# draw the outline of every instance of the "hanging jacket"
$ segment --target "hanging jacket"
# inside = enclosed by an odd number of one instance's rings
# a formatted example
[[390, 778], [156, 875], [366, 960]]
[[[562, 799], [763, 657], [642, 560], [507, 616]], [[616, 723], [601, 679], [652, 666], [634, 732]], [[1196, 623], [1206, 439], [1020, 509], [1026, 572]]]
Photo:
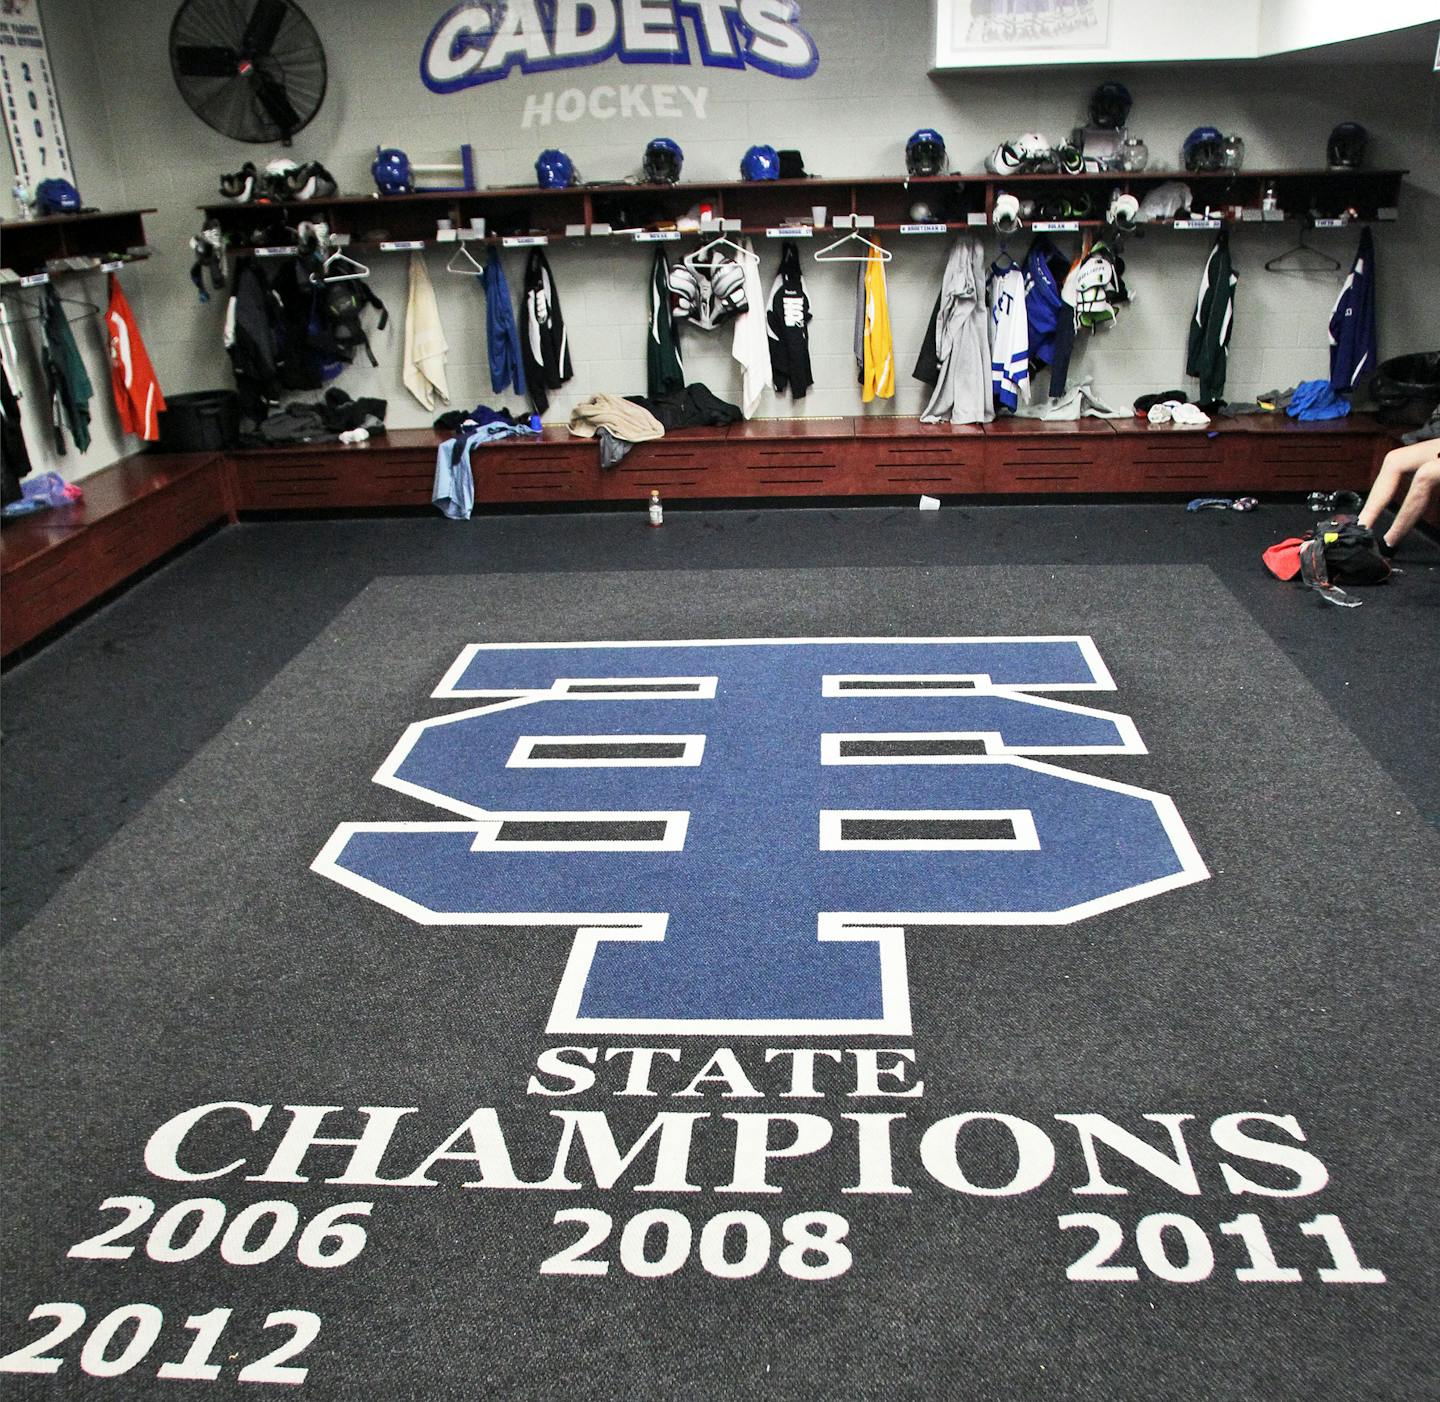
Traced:
[[788, 387], [795, 399], [802, 399], [814, 381], [810, 362], [807, 327], [811, 319], [811, 311], [804, 283], [799, 253], [794, 243], [787, 243], [783, 250], [779, 267], [771, 287], [767, 316], [771, 368], [775, 391], [783, 394]]
[[64, 307], [53, 285], [47, 283], [43, 290], [41, 304], [42, 361], [51, 398], [57, 453], [65, 453], [62, 424], [67, 427], [78, 450], [85, 453], [91, 441], [89, 404], [93, 394], [93, 389], [66, 317]]
[[1333, 307], [1329, 323], [1330, 361], [1330, 385], [1337, 390], [1347, 392], [1354, 389], [1362, 378], [1374, 372], [1378, 364], [1375, 306], [1376, 260], [1371, 230], [1367, 227], [1362, 230], [1354, 261]]
[[272, 405], [278, 404], [281, 392], [278, 376], [278, 355], [276, 331], [281, 315], [281, 305], [253, 257], [241, 257], [236, 263], [231, 281], [231, 295], [227, 304], [223, 336], [237, 386], [242, 418], [255, 423], [263, 420]]
[[[760, 279], [758, 257], [744, 257], [739, 260], [743, 271], [743, 284], [747, 310], [735, 318], [731, 355], [742, 367], [741, 407], [746, 419], [753, 417], [758, 407], [771, 374], [769, 343], [764, 307], [764, 294]], [[747, 253], [753, 254], [753, 243], [746, 237], [742, 245]]]
[[1006, 269], [992, 267], [989, 282], [990, 312], [989, 316], [992, 390], [996, 407], [1013, 412], [1030, 398], [1029, 366], [1030, 356], [1028, 324], [1026, 317], [1025, 278], [1019, 266], [1012, 262]]
[[685, 373], [671, 307], [670, 270], [662, 245], [657, 244], [650, 281], [650, 322], [647, 349], [647, 397], [657, 398], [671, 391], [685, 388]]
[[109, 301], [105, 319], [109, 342], [112, 372], [112, 384], [118, 416], [123, 430], [148, 441], [158, 440], [158, 414], [167, 407], [133, 314], [117, 277], [112, 273], [109, 278]]
[[893, 344], [889, 316], [884, 261], [880, 249], [872, 247], [864, 265], [865, 328], [864, 333], [864, 375], [862, 383], [862, 401], [868, 403], [877, 398], [893, 398], [895, 390]]
[[0, 376], [0, 506], [22, 498], [21, 480], [30, 474], [32, 467], [23, 431], [18, 400], [13, 388], [7, 368]]
[[981, 423], [991, 421], [994, 415], [987, 311], [984, 304], [984, 259], [979, 240], [963, 235], [953, 244], [943, 276], [933, 331], [933, 344], [937, 370], [934, 389], [920, 417], [927, 422]]
[[541, 248], [535, 247], [530, 251], [525, 270], [521, 333], [525, 377], [532, 403], [536, 411], [543, 414], [549, 407], [548, 389], [559, 389], [573, 374], [565, 326], [559, 300], [547, 258]]
[[440, 321], [437, 302], [422, 253], [414, 252], [410, 256], [408, 293], [402, 377], [404, 385], [427, 411], [433, 411], [437, 403], [449, 401], [446, 362], [448, 347]]
[[1032, 367], [1045, 367], [1055, 360], [1061, 321], [1074, 316], [1062, 303], [1061, 288], [1068, 271], [1068, 264], [1049, 237], [1042, 233], [1035, 237], [1024, 259], [1025, 307]]
[[1235, 291], [1239, 279], [1232, 266], [1227, 231], [1222, 229], [1217, 235], [1203, 270], [1189, 333], [1186, 372], [1199, 379], [1198, 403], [1211, 403], [1222, 399], [1228, 365], [1228, 345], [1232, 329]]
[[505, 392], [512, 383], [517, 394], [526, 394], [526, 381], [521, 347], [507, 283], [498, 251], [488, 258], [484, 272], [479, 277], [486, 294], [488, 355], [492, 392]]

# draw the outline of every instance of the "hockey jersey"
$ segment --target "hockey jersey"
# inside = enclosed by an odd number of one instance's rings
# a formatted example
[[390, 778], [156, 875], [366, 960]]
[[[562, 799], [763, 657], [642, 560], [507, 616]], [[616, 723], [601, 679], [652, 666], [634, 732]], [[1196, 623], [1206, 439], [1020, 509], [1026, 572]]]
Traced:
[[893, 398], [895, 390], [893, 344], [888, 307], [886, 279], [881, 251], [873, 246], [864, 265], [863, 282], [864, 311], [862, 401], [868, 403], [877, 398]]
[[657, 398], [670, 391], [685, 388], [685, 372], [671, 311], [670, 270], [662, 245], [657, 245], [652, 268], [650, 292], [650, 321], [647, 351], [647, 396]]
[[1012, 263], [1003, 270], [992, 266], [989, 281], [989, 334], [992, 389], [996, 407], [1013, 413], [1021, 403], [1028, 402], [1030, 393], [1029, 370], [1030, 353], [1025, 291], [1025, 277], [1019, 266]]
[[557, 292], [546, 256], [540, 247], [531, 249], [525, 269], [521, 333], [526, 381], [535, 410], [543, 414], [549, 407], [547, 389], [559, 389], [573, 374], [565, 325]]
[[1362, 378], [1374, 372], [1378, 363], [1375, 310], [1375, 255], [1371, 230], [1367, 227], [1362, 232], [1354, 261], [1333, 307], [1329, 323], [1330, 359], [1330, 385], [1336, 390], [1346, 392], [1354, 389]]
[[778, 271], [771, 286], [767, 316], [770, 354], [774, 388], [781, 394], [788, 388], [796, 399], [803, 398], [813, 381], [808, 344], [808, 325], [811, 319], [811, 310], [804, 283], [798, 250], [792, 242], [784, 246]]
[[1055, 361], [1063, 322], [1069, 320], [1073, 333], [1073, 311], [1062, 302], [1060, 290], [1068, 271], [1068, 264], [1048, 236], [1039, 233], [1034, 239], [1024, 261], [1025, 306], [1032, 365], [1043, 368]]
[[1228, 346], [1233, 322], [1234, 300], [1238, 279], [1231, 262], [1227, 231], [1221, 230], [1217, 236], [1203, 271], [1189, 333], [1186, 371], [1199, 379], [1198, 401], [1209, 403], [1223, 399], [1228, 359]]
[[109, 278], [109, 301], [105, 317], [112, 371], [112, 384], [118, 416], [123, 430], [150, 442], [159, 439], [158, 415], [166, 405], [145, 346], [132, 312], [117, 277], [112, 273]]

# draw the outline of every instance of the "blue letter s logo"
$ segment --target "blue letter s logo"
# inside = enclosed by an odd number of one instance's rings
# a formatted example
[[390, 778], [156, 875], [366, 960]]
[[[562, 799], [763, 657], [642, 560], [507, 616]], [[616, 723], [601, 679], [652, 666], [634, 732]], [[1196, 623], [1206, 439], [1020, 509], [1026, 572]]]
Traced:
[[1164, 795], [1060, 767], [1035, 756], [1146, 752], [1129, 717], [1035, 693], [1115, 688], [1089, 638], [850, 640], [471, 646], [435, 694], [478, 699], [473, 708], [411, 726], [375, 779], [457, 816], [451, 821], [341, 824], [313, 869], [424, 925], [565, 926], [576, 934], [547, 1030], [694, 1033], [909, 1033], [904, 931], [925, 925], [1066, 923], [1205, 879], [1208, 874], [1171, 800]]

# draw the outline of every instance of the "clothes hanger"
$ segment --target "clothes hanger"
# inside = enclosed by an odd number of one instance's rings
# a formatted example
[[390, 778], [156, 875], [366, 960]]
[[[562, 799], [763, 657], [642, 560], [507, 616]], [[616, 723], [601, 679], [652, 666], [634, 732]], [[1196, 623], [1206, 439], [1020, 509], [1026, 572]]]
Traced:
[[991, 266], [993, 271], [1004, 273], [1020, 265], [1010, 252], [1008, 247], [1009, 237], [1004, 235], [999, 241], [999, 247], [997, 256]]
[[[1291, 273], [1332, 272], [1341, 270], [1342, 264], [1329, 255], [1306, 244], [1303, 225], [1298, 243], [1291, 249], [1267, 261], [1264, 265], [1265, 270], [1282, 273]], [[1309, 265], [1293, 266], [1279, 266], [1289, 259], [1300, 253], [1308, 253], [1320, 261]]]
[[752, 262], [758, 264], [760, 260], [753, 250], [733, 240], [723, 233], [721, 233], [696, 249], [691, 256], [696, 258], [716, 247], [725, 246], [735, 251], [735, 255], [738, 259]]
[[813, 256], [815, 262], [868, 262], [869, 252], [862, 255], [842, 255], [830, 256], [834, 250], [853, 241], [879, 253], [882, 262], [888, 263], [894, 257], [890, 251], [864, 237], [856, 230], [852, 229], [838, 240], [815, 252]]
[[[445, 271], [450, 273], [469, 276], [474, 275], [483, 275], [485, 270], [483, 265], [475, 259], [466, 242], [459, 242], [454, 252], [445, 267]], [[457, 260], [463, 260], [463, 264], [468, 265], [456, 266]]]
[[[369, 268], [337, 248], [327, 256], [322, 266], [321, 281], [328, 284], [352, 280], [362, 280], [370, 275]], [[332, 274], [330, 270], [338, 265], [343, 271]]]
[[[27, 314], [19, 316], [6, 316], [8, 326], [25, 324], [42, 320], [44, 313], [42, 307], [33, 300], [22, 297], [17, 297]], [[91, 302], [65, 297], [56, 297], [60, 303], [67, 306], [77, 306], [84, 309], [80, 315], [66, 317], [67, 323], [75, 323], [100, 314], [100, 308]]]

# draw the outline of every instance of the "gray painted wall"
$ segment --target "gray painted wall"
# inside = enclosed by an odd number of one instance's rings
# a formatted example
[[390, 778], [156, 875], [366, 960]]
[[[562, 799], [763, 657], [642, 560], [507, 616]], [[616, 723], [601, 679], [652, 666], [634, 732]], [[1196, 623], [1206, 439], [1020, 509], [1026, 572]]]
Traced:
[[[733, 179], [740, 153], [753, 141], [800, 147], [810, 170], [834, 178], [903, 172], [903, 140], [916, 126], [935, 125], [947, 138], [953, 167], [975, 171], [998, 136], [1036, 129], [1056, 139], [1079, 119], [1098, 72], [1072, 69], [929, 76], [930, 25], [927, 0], [876, 6], [853, 0], [805, 0], [804, 21], [822, 55], [815, 77], [797, 82], [753, 72], [617, 64], [508, 79], [448, 96], [432, 95], [417, 75], [421, 44], [447, 6], [440, 0], [397, 0], [387, 5], [304, 0], [328, 48], [330, 96], [293, 154], [323, 159], [347, 190], [369, 189], [368, 160], [376, 142], [404, 146], [415, 160], [450, 158], [461, 139], [475, 145], [481, 184], [528, 183], [537, 150], [561, 145], [590, 180], [630, 175], [650, 135], [673, 134], [685, 148], [687, 179]], [[187, 238], [200, 227], [196, 205], [215, 199], [217, 173], [280, 153], [232, 142], [207, 129], [182, 103], [169, 74], [166, 38], [174, 6], [138, 0], [74, 0], [45, 7], [82, 192], [91, 203], [159, 206], [146, 227], [162, 256], [123, 275], [164, 388], [170, 393], [231, 383], [220, 339], [222, 303], [200, 307], [188, 278]], [[1136, 97], [1132, 125], [1161, 161], [1174, 162], [1183, 134], [1201, 122], [1244, 133], [1251, 166], [1321, 166], [1329, 127], [1346, 117], [1371, 128], [1371, 164], [1411, 168], [1399, 223], [1378, 228], [1381, 355], [1436, 347], [1440, 332], [1440, 90], [1425, 53], [1403, 66], [1352, 68], [1280, 63], [1165, 65], [1118, 71]], [[595, 391], [642, 391], [650, 249], [612, 242], [553, 246], [550, 256], [570, 330], [576, 377], [552, 402], [549, 418], [563, 422], [573, 401]], [[1111, 332], [1085, 341], [1079, 364], [1105, 398], [1123, 405], [1145, 391], [1188, 384], [1182, 372], [1186, 327], [1209, 236], [1156, 230], [1126, 251], [1136, 304]], [[1326, 323], [1340, 276], [1284, 277], [1262, 271], [1264, 261], [1294, 243], [1294, 230], [1242, 226], [1232, 241], [1240, 279], [1228, 392], [1232, 399], [1327, 372]], [[816, 387], [800, 406], [767, 391], [759, 415], [860, 413], [850, 345], [854, 298], [853, 267], [818, 267], [807, 260]], [[900, 376], [896, 399], [869, 412], [917, 413], [924, 389], [909, 376], [945, 258], [944, 240], [893, 237], [888, 286]], [[672, 98], [683, 115], [523, 126], [526, 109], [563, 90], [669, 82], [705, 90], [703, 120], [682, 95]], [[444, 275], [444, 254], [430, 253], [430, 268], [442, 301], [453, 403], [500, 402], [488, 389], [483, 300], [473, 281]], [[430, 422], [399, 381], [403, 315], [374, 340], [381, 367], [347, 370], [341, 387], [388, 398], [392, 428]], [[96, 469], [131, 447], [116, 430], [98, 327], [84, 334], [97, 385], [95, 446], [63, 463], [68, 476]], [[725, 332], [686, 334], [687, 369], [724, 397], [738, 398], [738, 374]], [[396, 312], [404, 311], [405, 255], [374, 255], [374, 287]], [[1349, 230], [1313, 236], [1347, 265], [1357, 236]], [[779, 249], [762, 244], [762, 277], [768, 287]], [[73, 279], [94, 301], [103, 298], [102, 278]], [[506, 254], [512, 292], [518, 284], [523, 254]]]

